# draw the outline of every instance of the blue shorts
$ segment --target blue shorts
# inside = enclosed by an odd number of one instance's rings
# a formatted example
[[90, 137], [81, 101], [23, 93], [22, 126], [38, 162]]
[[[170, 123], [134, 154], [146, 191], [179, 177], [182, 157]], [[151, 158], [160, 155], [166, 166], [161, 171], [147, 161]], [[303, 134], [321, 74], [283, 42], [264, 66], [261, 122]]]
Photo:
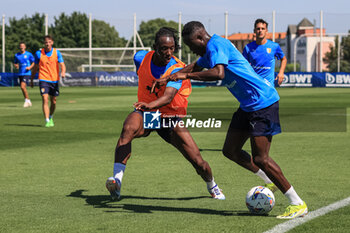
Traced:
[[273, 104], [263, 109], [258, 110], [253, 112], [246, 112], [239, 108], [233, 115], [229, 128], [229, 130], [243, 132], [248, 132], [250, 136], [272, 136], [281, 133], [281, 129], [279, 117], [279, 103], [278, 101]]
[[49, 94], [51, 96], [59, 96], [59, 88], [58, 83], [52, 83], [43, 81], [39, 81], [39, 86], [41, 95], [45, 94]]
[[19, 83], [24, 82], [27, 84], [28, 84], [28, 83], [31, 78], [31, 76], [26, 75], [24, 76], [18, 76], [19, 79]]
[[[163, 122], [163, 119], [165, 119], [167, 126], [166, 128], [162, 127], [162, 124], [160, 129], [145, 129], [145, 133], [143, 136], [143, 137], [147, 137], [152, 131], [156, 131], [161, 138], [167, 142], [171, 144], [171, 139], [175, 123], [181, 120], [181, 118], [177, 117], [172, 117], [170, 118], [161, 118], [161, 122]], [[143, 111], [137, 110], [135, 110], [133, 111], [139, 114], [143, 117]]]

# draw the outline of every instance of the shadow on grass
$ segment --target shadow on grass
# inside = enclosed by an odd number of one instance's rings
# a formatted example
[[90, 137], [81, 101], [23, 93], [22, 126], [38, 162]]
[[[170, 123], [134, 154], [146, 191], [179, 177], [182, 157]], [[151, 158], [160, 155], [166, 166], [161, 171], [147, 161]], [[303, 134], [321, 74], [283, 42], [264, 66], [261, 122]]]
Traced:
[[[257, 216], [251, 214], [247, 211], [233, 211], [208, 209], [206, 208], [174, 207], [154, 205], [127, 204], [120, 203], [123, 200], [130, 199], [153, 200], [168, 200], [185, 201], [197, 199], [205, 199], [211, 197], [205, 196], [176, 198], [149, 197], [139, 196], [134, 196], [130, 195], [122, 196], [122, 199], [118, 201], [111, 201], [110, 195], [86, 195], [82, 193], [88, 190], [77, 190], [66, 196], [69, 197], [73, 197], [85, 199], [86, 203], [95, 207], [96, 208], [107, 208], [106, 212], [115, 213], [113, 212], [136, 213], [152, 213], [155, 211], [172, 212], [176, 212], [193, 213], [210, 215], [231, 216]], [[260, 216], [263, 217], [272, 217], [271, 215], [269, 216]]]
[[220, 151], [221, 153], [222, 149], [205, 149], [199, 148], [199, 151]]
[[32, 127], [44, 127], [42, 125], [28, 124], [5, 124], [3, 125], [10, 126], [17, 126]]

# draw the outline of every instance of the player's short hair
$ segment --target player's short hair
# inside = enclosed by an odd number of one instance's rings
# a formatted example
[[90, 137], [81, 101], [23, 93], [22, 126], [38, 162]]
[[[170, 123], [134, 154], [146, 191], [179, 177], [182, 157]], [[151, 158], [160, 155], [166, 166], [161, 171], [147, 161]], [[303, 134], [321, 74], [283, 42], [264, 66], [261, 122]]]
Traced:
[[204, 25], [201, 22], [197, 21], [192, 21], [188, 22], [188, 23], [184, 25], [184, 27], [182, 31], [182, 36], [184, 37], [188, 37], [190, 36], [195, 32], [201, 29], [205, 29]]
[[19, 45], [24, 44], [26, 47], [26, 43], [22, 41], [21, 42], [20, 41], [18, 45], [21, 46]]
[[44, 42], [45, 40], [45, 39], [49, 39], [53, 41], [54, 41], [53, 37], [50, 35], [45, 35], [44, 38]]
[[262, 24], [266, 24], [266, 28], [268, 28], [268, 23], [264, 20], [260, 18], [258, 20], [257, 18], [254, 24], [254, 30], [256, 28], [257, 24], [262, 23]]
[[159, 29], [156, 34], [155, 37], [154, 46], [153, 44], [154, 49], [159, 42], [159, 38], [163, 36], [172, 37], [173, 37], [175, 44], [175, 52], [177, 52], [180, 46], [179, 47], [177, 35], [177, 30], [173, 28], [167, 27], [163, 27]]

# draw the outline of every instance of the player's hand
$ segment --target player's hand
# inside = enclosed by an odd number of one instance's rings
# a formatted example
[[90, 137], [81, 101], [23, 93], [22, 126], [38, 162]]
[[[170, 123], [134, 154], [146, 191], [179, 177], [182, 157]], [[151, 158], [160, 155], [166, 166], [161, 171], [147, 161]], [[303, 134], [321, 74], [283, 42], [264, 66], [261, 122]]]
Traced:
[[31, 88], [35, 87], [34, 86], [33, 79], [31, 79], [30, 84]]
[[137, 110], [149, 110], [151, 109], [149, 105], [149, 104], [142, 102], [137, 102], [133, 104], [134, 108]]
[[163, 77], [154, 81], [151, 88], [150, 93], [155, 93], [156, 91], [156, 89], [158, 89], [162, 86], [167, 84], [168, 81], [170, 81], [169, 76], [165, 76], [167, 77]]
[[32, 69], [29, 67], [24, 68], [27, 70], [28, 70]]
[[284, 77], [284, 73], [278, 73], [278, 74], [275, 79], [276, 80], [278, 80], [278, 85], [281, 85], [283, 81]]
[[61, 77], [64, 78], [65, 78], [65, 72], [61, 72]]

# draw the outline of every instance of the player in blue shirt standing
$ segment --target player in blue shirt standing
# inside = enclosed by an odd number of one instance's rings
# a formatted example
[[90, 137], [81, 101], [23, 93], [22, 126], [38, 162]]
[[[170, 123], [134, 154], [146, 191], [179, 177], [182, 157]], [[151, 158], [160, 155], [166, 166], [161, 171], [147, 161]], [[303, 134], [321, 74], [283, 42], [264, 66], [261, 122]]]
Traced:
[[[285, 212], [276, 218], [287, 219], [304, 216], [308, 211], [305, 202], [301, 199], [285, 177], [277, 164], [269, 155], [269, 151], [271, 144], [272, 136], [281, 132], [279, 120], [279, 108], [278, 104], [279, 96], [272, 84], [266, 79], [259, 76], [252, 68], [247, 61], [231, 42], [217, 35], [210, 36], [200, 22], [193, 21], [186, 24], [183, 29], [182, 34], [184, 41], [194, 53], [201, 56], [198, 61], [175, 73], [154, 82], [152, 90], [158, 85], [168, 81], [191, 79], [203, 81], [208, 81], [221, 80], [229, 90], [237, 99], [240, 103], [240, 107], [233, 115], [226, 137], [225, 143], [222, 151], [225, 156], [243, 167], [255, 173], [266, 181], [272, 180], [287, 198], [289, 199], [290, 203]], [[252, 156], [241, 148], [249, 138], [251, 142]], [[200, 71], [204, 68], [208, 68], [206, 71]]]
[[[284, 72], [287, 62], [287, 60], [283, 52], [278, 43], [273, 42], [267, 39], [266, 38], [268, 30], [268, 23], [262, 19], [257, 19], [254, 24], [254, 32], [256, 36], [256, 40], [246, 45], [243, 51], [243, 55], [248, 61], [251, 65], [257, 74], [266, 79], [272, 84], [274, 84], [274, 79], [278, 80], [278, 86], [282, 83], [284, 76]], [[278, 74], [275, 79], [275, 58], [281, 60], [280, 69]]]
[[30, 107], [33, 105], [32, 104], [29, 98], [28, 92], [26, 87], [30, 78], [31, 74], [31, 70], [34, 65], [34, 58], [32, 54], [30, 52], [26, 51], [26, 45], [24, 42], [20, 42], [19, 45], [20, 52], [16, 53], [14, 57], [14, 65], [17, 70], [18, 68], [18, 72], [17, 74], [19, 79], [20, 85], [25, 101], [23, 107]]

